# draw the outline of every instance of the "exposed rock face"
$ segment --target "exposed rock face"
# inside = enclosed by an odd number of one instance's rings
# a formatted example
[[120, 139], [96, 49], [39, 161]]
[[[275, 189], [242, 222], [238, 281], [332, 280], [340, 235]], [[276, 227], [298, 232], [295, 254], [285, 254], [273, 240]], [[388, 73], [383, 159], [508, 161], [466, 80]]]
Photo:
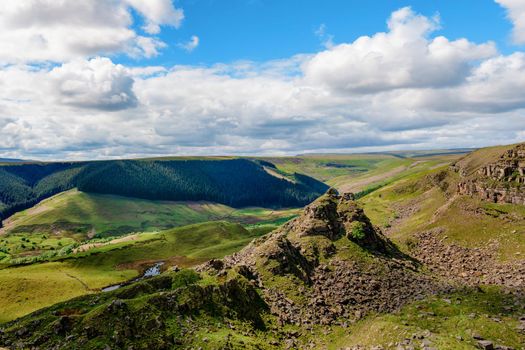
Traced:
[[383, 312], [392, 311], [413, 300], [446, 288], [419, 271], [416, 263], [399, 252], [393, 244], [376, 228], [349, 194], [340, 196], [334, 191], [330, 191], [304, 209], [304, 214], [263, 238], [257, 240], [238, 253], [224, 259], [224, 268], [216, 268], [217, 264], [205, 264], [199, 268], [214, 274], [226, 275], [226, 271], [232, 268], [251, 276], [252, 282], [260, 288], [271, 311], [281, 322], [307, 326], [317, 324], [327, 325], [339, 322], [338, 319], [359, 319], [369, 312]]
[[482, 199], [497, 203], [509, 203], [525, 205], [525, 144], [520, 144], [513, 148], [504, 152], [497, 161], [480, 167], [475, 174], [468, 176], [464, 170], [459, 167], [453, 167], [464, 179], [458, 185], [458, 193], [465, 195], [475, 195], [481, 197]]
[[458, 193], [464, 195], [475, 195], [480, 197], [481, 199], [496, 203], [507, 203], [525, 205], [525, 193], [523, 189], [519, 188], [506, 188], [498, 186], [494, 187], [490, 187], [491, 185], [472, 180], [469, 180], [462, 182], [458, 185]]

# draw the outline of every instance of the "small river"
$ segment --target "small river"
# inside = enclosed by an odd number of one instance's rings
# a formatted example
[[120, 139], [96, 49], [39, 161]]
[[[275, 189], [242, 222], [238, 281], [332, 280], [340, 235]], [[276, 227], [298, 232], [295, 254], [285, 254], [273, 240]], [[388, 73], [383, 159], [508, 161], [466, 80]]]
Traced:
[[103, 288], [102, 289], [103, 292], [108, 292], [113, 291], [122, 287], [138, 281], [142, 280], [146, 278], [153, 277], [159, 275], [161, 272], [161, 268], [164, 264], [164, 262], [158, 262], [152, 266], [148, 267], [141, 276], [138, 277], [129, 281], [118, 284], [113, 285]]

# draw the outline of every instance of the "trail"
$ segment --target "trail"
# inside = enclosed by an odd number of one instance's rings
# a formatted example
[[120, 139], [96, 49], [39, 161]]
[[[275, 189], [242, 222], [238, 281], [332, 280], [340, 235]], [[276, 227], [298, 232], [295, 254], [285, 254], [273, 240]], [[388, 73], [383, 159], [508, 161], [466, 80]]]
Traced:
[[430, 223], [431, 224], [435, 223], [441, 215], [441, 214], [447, 210], [458, 197], [458, 195], [456, 192], [454, 195], [447, 200], [447, 202], [437, 209], [433, 215], [431, 220]]
[[87, 291], [91, 291], [91, 288], [83, 281], [79, 278], [66, 272], [64, 272], [65, 275], [71, 278], [76, 280], [77, 281], [82, 284], [82, 285]]
[[137, 240], [139, 238], [140, 234], [132, 234], [130, 235], [129, 235], [118, 238], [112, 240], [107, 242], [89, 243], [84, 244], [78, 247], [73, 250], [74, 253], [87, 251], [88, 250], [99, 247], [108, 245]]

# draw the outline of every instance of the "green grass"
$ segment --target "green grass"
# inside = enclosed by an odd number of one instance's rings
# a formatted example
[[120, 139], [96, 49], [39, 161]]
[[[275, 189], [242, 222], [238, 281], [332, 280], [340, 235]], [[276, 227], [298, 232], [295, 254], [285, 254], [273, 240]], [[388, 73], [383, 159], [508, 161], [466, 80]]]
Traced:
[[447, 211], [428, 227], [444, 227], [446, 230], [444, 234], [449, 241], [455, 242], [467, 247], [485, 247], [494, 241], [498, 241], [497, 252], [500, 260], [506, 260], [523, 259], [525, 248], [525, 207], [518, 205], [482, 202], [478, 199], [462, 196], [453, 201]]
[[[431, 182], [428, 178], [443, 170], [443, 168], [431, 170], [426, 170], [403, 177], [365, 196], [359, 200], [372, 222], [384, 229], [390, 228], [390, 238], [402, 245], [413, 238], [415, 234], [434, 228], [443, 228], [442, 238], [446, 238], [448, 242], [459, 244], [466, 247], [487, 247], [491, 241], [498, 241], [497, 254], [500, 260], [511, 260], [523, 258], [523, 252], [525, 248], [525, 207], [519, 205], [490, 203], [466, 196], [455, 196], [455, 187], [458, 180], [455, 173], [449, 172], [445, 181], [450, 184], [448, 190], [444, 191]], [[409, 208], [414, 208], [409, 214], [400, 215]]]
[[[21, 232], [32, 230], [43, 231], [47, 233], [53, 230], [52, 225], [56, 223], [68, 223], [79, 224], [88, 226], [83, 233], [88, 234], [92, 228], [93, 234], [106, 235], [134, 232], [153, 231], [200, 222], [223, 218], [231, 214], [235, 210], [225, 205], [206, 203], [192, 203], [153, 201], [109, 195], [85, 193], [75, 190], [71, 190], [55, 196], [42, 202], [34, 208], [15, 214], [11, 219], [13, 223], [9, 230]], [[60, 227], [56, 227], [55, 231], [60, 231]], [[67, 234], [67, 229], [62, 231]]]
[[0, 323], [21, 316], [37, 309], [80, 295], [90, 293], [105, 286], [121, 282], [137, 276], [140, 270], [154, 261], [165, 260], [166, 266], [175, 265], [186, 267], [201, 263], [212, 258], [220, 258], [241, 249], [260, 233], [247, 230], [240, 224], [219, 221], [191, 225], [156, 233], [141, 233], [136, 240], [107, 245], [69, 256], [58, 261], [0, 269]]
[[177, 202], [153, 201], [116, 196], [85, 193], [75, 190], [71, 190], [52, 197], [29, 209], [18, 213], [6, 221], [4, 230], [7, 234], [0, 236], [0, 251], [5, 257], [0, 256], [0, 262], [9, 258], [14, 259], [54, 251], [75, 242], [81, 242], [92, 238], [118, 236], [134, 232], [153, 232], [203, 222], [225, 220], [244, 224], [250, 227], [257, 225], [271, 225], [275, 227], [294, 217], [298, 213], [299, 209], [288, 209], [276, 210], [261, 208], [250, 208], [236, 209], [220, 204], [204, 202]]
[[[391, 314], [373, 315], [347, 328], [336, 327], [333, 333], [328, 336], [318, 335], [320, 342], [328, 349], [338, 349], [357, 345], [366, 346], [381, 345], [387, 348], [396, 348], [391, 344], [400, 343], [407, 338], [412, 339], [414, 335], [426, 334], [426, 339], [430, 341], [433, 347], [440, 349], [476, 349], [476, 342], [472, 336], [476, 334], [492, 341], [496, 344], [508, 346], [518, 349], [525, 345], [525, 336], [517, 331], [518, 320], [525, 305], [523, 299], [516, 299], [495, 288], [484, 288], [480, 290], [467, 290], [453, 294], [437, 296], [408, 305], [398, 312]], [[418, 349], [422, 340], [414, 339], [412, 344]]]
[[124, 281], [138, 275], [135, 270], [121, 270], [109, 269], [98, 266], [84, 266], [67, 262], [52, 262], [50, 263], [36, 264], [0, 270], [0, 322], [5, 322], [39, 309], [77, 296], [89, 293], [108, 285]]
[[390, 162], [395, 162], [400, 159], [391, 155], [381, 154], [359, 154], [337, 155], [324, 154], [322, 155], [312, 155], [292, 157], [287, 157], [265, 158], [264, 159], [275, 164], [278, 169], [287, 173], [301, 173], [315, 178], [321, 181], [329, 183], [331, 179], [343, 176], [351, 178], [381, 167]]

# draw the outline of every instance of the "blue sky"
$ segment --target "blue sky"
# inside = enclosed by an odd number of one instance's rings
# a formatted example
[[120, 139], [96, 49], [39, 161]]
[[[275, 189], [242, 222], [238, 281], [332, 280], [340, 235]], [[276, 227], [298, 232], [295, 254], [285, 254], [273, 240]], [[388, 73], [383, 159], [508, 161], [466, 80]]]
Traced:
[[[148, 65], [155, 64], [170, 66], [179, 64], [208, 65], [220, 62], [227, 63], [242, 60], [263, 61], [286, 58], [299, 53], [315, 53], [323, 47], [320, 38], [315, 34], [319, 27], [324, 24], [329, 35], [333, 35], [335, 43], [350, 42], [363, 35], [369, 35], [386, 30], [385, 20], [394, 10], [410, 5], [414, 11], [430, 17], [438, 14], [441, 18], [441, 28], [434, 35], [443, 35], [451, 39], [466, 37], [475, 42], [495, 41], [502, 52], [507, 53], [515, 50], [516, 46], [510, 41], [511, 24], [506, 18], [505, 9], [493, 1], [477, 0], [404, 1], [394, 0], [377, 0], [373, 1], [341, 0], [316, 1], [312, 0], [182, 0], [174, 3], [183, 8], [186, 17], [182, 26], [178, 29], [165, 27], [159, 37], [170, 46], [157, 57], [146, 61]], [[189, 40], [192, 35], [197, 35], [200, 39], [200, 47], [188, 54], [177, 47], [177, 43]], [[135, 65], [144, 64], [143, 60], [130, 59], [124, 55], [114, 61]], [[137, 17], [135, 27], [140, 30], [141, 19]]]
[[358, 152], [476, 147], [525, 141], [525, 2], [521, 0], [398, 1], [220, 0], [19, 0], [0, 3], [0, 157], [42, 159], [96, 159], [174, 155], [285, 155], [314, 152]]

